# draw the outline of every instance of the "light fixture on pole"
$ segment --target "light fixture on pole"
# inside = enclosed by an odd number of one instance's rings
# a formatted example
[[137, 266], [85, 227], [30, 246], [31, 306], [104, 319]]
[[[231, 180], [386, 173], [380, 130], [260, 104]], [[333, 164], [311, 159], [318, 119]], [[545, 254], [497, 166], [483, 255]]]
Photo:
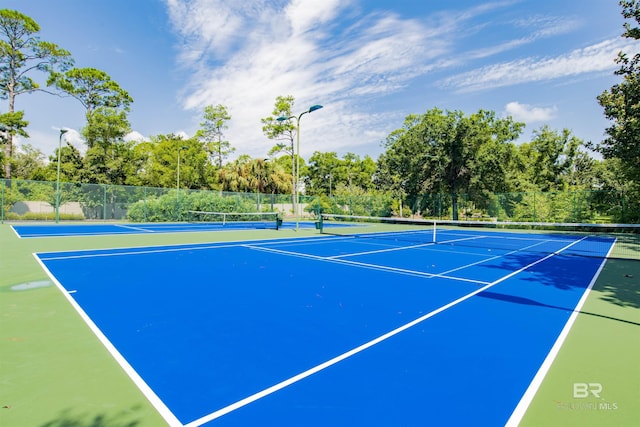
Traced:
[[69, 130], [67, 129], [60, 129], [59, 139], [59, 143], [57, 161], [57, 169], [56, 192], [56, 201], [55, 218], [55, 222], [58, 223], [59, 221], [60, 196], [60, 178], [61, 156], [61, 143], [63, 135]]
[[303, 115], [317, 110], [324, 107], [321, 105], [313, 105], [307, 110], [301, 113], [297, 116], [291, 116], [287, 117], [281, 116], [276, 119], [280, 122], [294, 118], [296, 118], [296, 130], [297, 144], [296, 151], [297, 153], [295, 165], [292, 164], [292, 168], [294, 173], [294, 186], [293, 190], [294, 196], [294, 210], [296, 217], [296, 232], [299, 227], [299, 218], [300, 214], [299, 209], [299, 192], [298, 188], [299, 184], [300, 144], [300, 120]]

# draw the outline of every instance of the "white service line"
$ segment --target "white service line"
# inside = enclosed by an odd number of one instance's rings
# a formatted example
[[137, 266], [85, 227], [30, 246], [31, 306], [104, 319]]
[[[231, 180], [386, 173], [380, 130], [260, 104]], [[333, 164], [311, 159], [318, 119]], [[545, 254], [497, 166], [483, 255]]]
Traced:
[[361, 252], [355, 253], [344, 254], [326, 257], [328, 259], [337, 259], [346, 257], [350, 257], [366, 255], [379, 253], [399, 251], [403, 250], [421, 248], [427, 246], [432, 246], [434, 245], [433, 241], [428, 243], [425, 243], [408, 246], [396, 247], [396, 246], [389, 248]]
[[378, 270], [407, 275], [430, 278], [437, 277], [451, 280], [468, 282], [480, 285], [487, 285], [489, 282], [437, 274], [399, 268], [367, 263], [341, 259], [336, 259], [332, 257], [327, 257], [280, 250], [271, 248], [267, 248], [258, 246], [246, 245], [247, 248], [256, 250], [275, 253], [288, 256], [313, 259], [321, 261], [349, 265], [364, 268]]
[[507, 256], [521, 251], [525, 251], [539, 245], [549, 242], [550, 241], [542, 241], [537, 243], [536, 243], [520, 249], [514, 250], [510, 252], [504, 254], [498, 255], [482, 260], [469, 264], [449, 270], [439, 274], [435, 274], [434, 277], [440, 277], [440, 275], [444, 275], [470, 267], [484, 263], [489, 261]]
[[128, 229], [145, 232], [146, 233], [154, 233], [156, 232], [152, 230], [148, 230], [143, 228], [130, 226], [118, 224], [116, 224], [116, 228], [117, 227]]
[[[148, 246], [149, 249], [135, 248], [114, 248], [91, 250], [72, 251], [75, 255], [65, 255], [45, 257], [43, 255], [59, 253], [67, 253], [71, 251], [62, 251], [39, 254], [44, 261], [55, 260], [78, 259], [96, 257], [105, 257], [131, 255], [187, 251], [225, 248], [242, 247], [248, 246], [245, 240], [240, 242], [219, 243], [203, 244], [187, 244], [175, 245], [175, 247], [168, 247], [173, 245]], [[264, 244], [281, 244], [300, 243], [295, 239], [293, 240], [286, 240], [269, 242]], [[101, 253], [94, 253], [97, 251]]]
[[[326, 258], [334, 259], [348, 257], [365, 255], [378, 253], [383, 252], [399, 251], [403, 250], [412, 249], [429, 246], [435, 245], [434, 241], [427, 243], [423, 243], [415, 245], [409, 246], [394, 247], [385, 249], [355, 253], [345, 254], [332, 256]], [[484, 236], [477, 236], [475, 237], [463, 238], [441, 242], [444, 243], [450, 243], [460, 241], [473, 240], [477, 239], [484, 238]]]
[[[156, 249], [132, 251], [97, 253], [48, 257], [43, 257], [43, 261], [91, 258], [110, 257], [120, 256], [139, 255], [158, 253], [177, 252], [183, 251], [199, 250], [236, 247], [244, 246], [239, 244], [230, 244], [228, 245], [202, 246], [196, 247], [191, 246], [187, 247], [160, 249]], [[88, 251], [79, 251], [83, 253]], [[104, 250], [100, 250], [101, 252], [105, 252]]]
[[[129, 255], [192, 250], [238, 247], [243, 247], [252, 242], [245, 240], [240, 241], [201, 243], [186, 243], [170, 245], [165, 244], [159, 245], [132, 247], [118, 247], [71, 251], [67, 250], [38, 253], [38, 256], [50, 255], [58, 253], [75, 253], [79, 255], [73, 255], [43, 258], [43, 260], [53, 260], [79, 258], [100, 257], [122, 255]], [[314, 238], [282, 238], [279, 240], [260, 241], [257, 243], [268, 245], [297, 244], [301, 244], [332, 241], [343, 239], [330, 237], [326, 238]], [[149, 249], [140, 250], [147, 247]], [[113, 251], [110, 253], [106, 252]]]

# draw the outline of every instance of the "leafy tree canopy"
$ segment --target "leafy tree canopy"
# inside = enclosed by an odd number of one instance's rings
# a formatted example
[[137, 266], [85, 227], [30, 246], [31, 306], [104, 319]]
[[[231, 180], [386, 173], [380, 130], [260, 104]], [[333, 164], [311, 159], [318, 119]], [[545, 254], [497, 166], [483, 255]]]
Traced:
[[102, 107], [129, 110], [130, 105], [133, 101], [129, 94], [116, 83], [106, 72], [93, 68], [73, 68], [63, 73], [59, 72], [52, 72], [47, 83], [50, 86], [54, 86], [60, 90], [68, 94], [79, 101], [86, 110], [87, 119], [89, 120], [96, 109]]
[[[8, 114], [15, 114], [15, 98], [20, 95], [40, 90], [40, 86], [31, 76], [34, 71], [52, 73], [57, 69], [64, 70], [69, 68], [73, 62], [70, 53], [51, 42], [41, 41], [37, 35], [40, 30], [39, 25], [31, 18], [15, 10], [0, 9], [0, 99], [8, 99]], [[11, 179], [11, 160], [13, 156], [13, 137], [16, 132], [9, 132], [6, 139], [4, 150], [5, 162], [4, 166], [5, 178]]]
[[230, 142], [224, 139], [224, 130], [228, 129], [228, 122], [232, 119], [226, 107], [220, 104], [215, 107], [211, 105], [205, 107], [204, 111], [203, 120], [200, 124], [201, 128], [197, 132], [196, 137], [204, 142], [206, 149], [217, 164], [218, 168], [222, 168], [223, 160], [235, 151], [235, 148], [231, 146]]
[[[640, 182], [640, 53], [636, 53], [631, 57], [626, 53], [620, 52], [616, 62], [621, 66], [615, 73], [622, 77], [622, 81], [601, 94], [597, 99], [604, 110], [605, 117], [614, 123], [606, 130], [607, 137], [599, 144], [595, 144], [595, 149], [601, 153], [606, 158], [618, 158], [623, 163], [625, 176]], [[640, 29], [638, 25], [640, 21], [640, 3], [636, 0], [623, 0], [619, 2], [622, 9], [623, 18], [633, 21], [624, 23], [625, 30], [622, 37], [636, 40], [640, 39]]]

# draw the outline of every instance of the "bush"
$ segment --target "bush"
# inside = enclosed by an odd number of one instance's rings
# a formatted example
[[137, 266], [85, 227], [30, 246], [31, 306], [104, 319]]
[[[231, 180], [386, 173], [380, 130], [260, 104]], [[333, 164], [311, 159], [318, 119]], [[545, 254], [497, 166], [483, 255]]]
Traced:
[[12, 212], [5, 208], [4, 220], [10, 220], [8, 221], [14, 220], [18, 220], [20, 219], [20, 215], [14, 212]]
[[178, 194], [177, 190], [160, 196], [152, 196], [146, 199], [130, 204], [128, 211], [128, 219], [133, 222], [162, 222], [187, 220], [187, 211], [226, 212], [254, 212], [258, 210], [257, 203], [252, 197], [242, 196], [236, 193], [227, 193], [211, 191], [195, 191]]
[[[55, 221], [56, 217], [55, 212], [44, 213], [42, 212], [28, 212], [22, 215], [14, 214], [16, 213], [9, 212], [5, 219], [18, 220], [43, 221]], [[74, 221], [79, 221], [86, 220], [84, 216], [80, 214], [59, 213], [59, 220]]]

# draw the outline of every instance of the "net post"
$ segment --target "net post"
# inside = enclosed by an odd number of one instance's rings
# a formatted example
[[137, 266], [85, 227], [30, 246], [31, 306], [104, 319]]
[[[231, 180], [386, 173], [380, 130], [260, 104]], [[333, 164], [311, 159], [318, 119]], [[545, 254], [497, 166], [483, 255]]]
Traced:
[[433, 230], [432, 243], [437, 243], [436, 236], [437, 221], [434, 220], [433, 223]]
[[319, 213], [317, 222], [315, 223], [316, 229], [320, 232], [318, 233], [323, 234], [323, 214], [321, 213]]

